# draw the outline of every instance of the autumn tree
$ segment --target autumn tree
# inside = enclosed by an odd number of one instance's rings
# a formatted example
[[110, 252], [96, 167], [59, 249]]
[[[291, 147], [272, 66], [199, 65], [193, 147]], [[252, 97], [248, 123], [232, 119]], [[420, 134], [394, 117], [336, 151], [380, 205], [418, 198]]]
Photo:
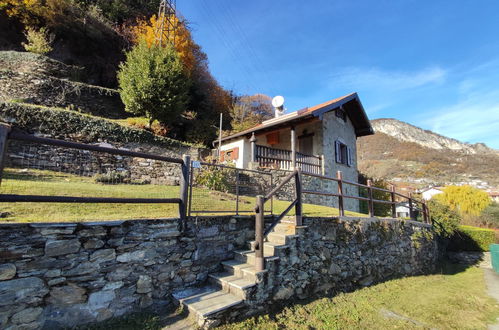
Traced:
[[176, 122], [188, 103], [188, 98], [189, 83], [177, 54], [171, 47], [160, 47], [156, 45], [148, 46], [145, 40], [138, 43], [131, 51], [126, 54], [126, 61], [120, 67], [118, 78], [121, 97], [125, 106], [125, 110], [138, 116], [146, 116], [149, 120], [149, 127], [155, 119], [169, 126]]
[[435, 199], [444, 204], [449, 206], [453, 210], [457, 211], [463, 216], [468, 216], [479, 215], [491, 202], [487, 193], [483, 191], [465, 184], [464, 186], [448, 186], [443, 189], [443, 193], [434, 196]]
[[[207, 56], [193, 40], [187, 22], [174, 16], [169, 18], [177, 25], [175, 34], [169, 36], [182, 63], [185, 73], [191, 81], [189, 93], [190, 99], [184, 111], [174, 127], [170, 131], [170, 136], [178, 139], [201, 143], [209, 144], [216, 138], [219, 116], [222, 112], [224, 119], [224, 127], [230, 127], [231, 115], [229, 111], [232, 98], [230, 92], [221, 87], [209, 71]], [[139, 20], [138, 24], [133, 28], [133, 33], [138, 40], [144, 40], [150, 46], [156, 44], [158, 27], [158, 19], [154, 14], [149, 20]]]
[[274, 111], [271, 103], [272, 99], [268, 96], [263, 94], [256, 94], [252, 95], [244, 95], [235, 98], [231, 110], [232, 120], [231, 124], [232, 128], [232, 133], [234, 133], [242, 131], [257, 125], [264, 121], [274, 117]]

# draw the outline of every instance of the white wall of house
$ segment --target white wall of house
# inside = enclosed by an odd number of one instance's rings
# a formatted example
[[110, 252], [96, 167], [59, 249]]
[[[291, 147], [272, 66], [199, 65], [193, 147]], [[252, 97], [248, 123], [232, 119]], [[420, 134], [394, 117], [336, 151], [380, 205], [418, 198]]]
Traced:
[[234, 160], [237, 168], [248, 168], [248, 163], [251, 159], [251, 151], [250, 144], [249, 140], [245, 138], [240, 138], [242, 139], [234, 141], [224, 144], [222, 144], [221, 151], [228, 151], [235, 148], [238, 148], [238, 158]]
[[432, 188], [427, 190], [422, 193], [422, 198], [425, 200], [429, 200], [434, 196], [438, 194], [444, 193], [441, 191], [443, 190]]
[[403, 203], [405, 204], [397, 204], [396, 207], [396, 213], [397, 217], [410, 217], [410, 210], [407, 203]]

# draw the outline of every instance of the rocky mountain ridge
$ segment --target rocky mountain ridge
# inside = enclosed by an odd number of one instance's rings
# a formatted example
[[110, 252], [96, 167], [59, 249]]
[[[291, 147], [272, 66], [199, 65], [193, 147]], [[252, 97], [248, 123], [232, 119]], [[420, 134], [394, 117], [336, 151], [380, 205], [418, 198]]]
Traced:
[[401, 121], [393, 119], [378, 119], [370, 121], [375, 131], [374, 135], [359, 138], [357, 142], [358, 165], [359, 171], [370, 177], [382, 179], [415, 188], [419, 188], [436, 185], [471, 185], [484, 190], [499, 190], [499, 151], [488, 147], [483, 144], [469, 144], [431, 132]]
[[463, 152], [469, 154], [486, 153], [499, 154], [499, 151], [488, 147], [482, 143], [470, 144], [461, 142], [455, 139], [443, 136], [428, 130], [424, 130], [411, 124], [390, 118], [383, 118], [381, 119], [376, 119], [371, 121], [371, 124], [375, 131], [391, 136], [402, 141], [416, 143], [426, 148], [435, 149], [439, 150], [444, 149]]

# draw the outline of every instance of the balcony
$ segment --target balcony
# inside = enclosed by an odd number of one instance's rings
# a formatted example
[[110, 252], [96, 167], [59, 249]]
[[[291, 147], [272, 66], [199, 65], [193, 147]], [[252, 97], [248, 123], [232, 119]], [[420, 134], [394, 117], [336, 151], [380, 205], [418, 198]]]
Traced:
[[[293, 170], [292, 151], [283, 149], [277, 149], [259, 145], [256, 145], [256, 160], [260, 167], [287, 170]], [[322, 160], [320, 156], [309, 155], [298, 152], [296, 152], [296, 166], [301, 168], [302, 172], [317, 174], [322, 174]]]

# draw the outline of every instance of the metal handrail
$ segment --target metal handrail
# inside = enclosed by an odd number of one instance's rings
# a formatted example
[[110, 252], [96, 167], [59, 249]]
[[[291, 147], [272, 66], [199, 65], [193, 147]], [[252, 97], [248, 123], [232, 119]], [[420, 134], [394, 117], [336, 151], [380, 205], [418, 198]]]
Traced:
[[[277, 224], [282, 219], [286, 216], [293, 207], [295, 208], [296, 225], [302, 225], [302, 203], [301, 198], [302, 194], [301, 189], [301, 170], [298, 168], [288, 175], [281, 183], [265, 196], [260, 195], [256, 196], [257, 202], [255, 208], [255, 267], [257, 271], [261, 271], [265, 269], [264, 248], [264, 239]], [[264, 217], [264, 203], [271, 198], [286, 184], [294, 177], [295, 179], [295, 188], [296, 198], [291, 203], [280, 215], [275, 218], [269, 228], [265, 230]]]

